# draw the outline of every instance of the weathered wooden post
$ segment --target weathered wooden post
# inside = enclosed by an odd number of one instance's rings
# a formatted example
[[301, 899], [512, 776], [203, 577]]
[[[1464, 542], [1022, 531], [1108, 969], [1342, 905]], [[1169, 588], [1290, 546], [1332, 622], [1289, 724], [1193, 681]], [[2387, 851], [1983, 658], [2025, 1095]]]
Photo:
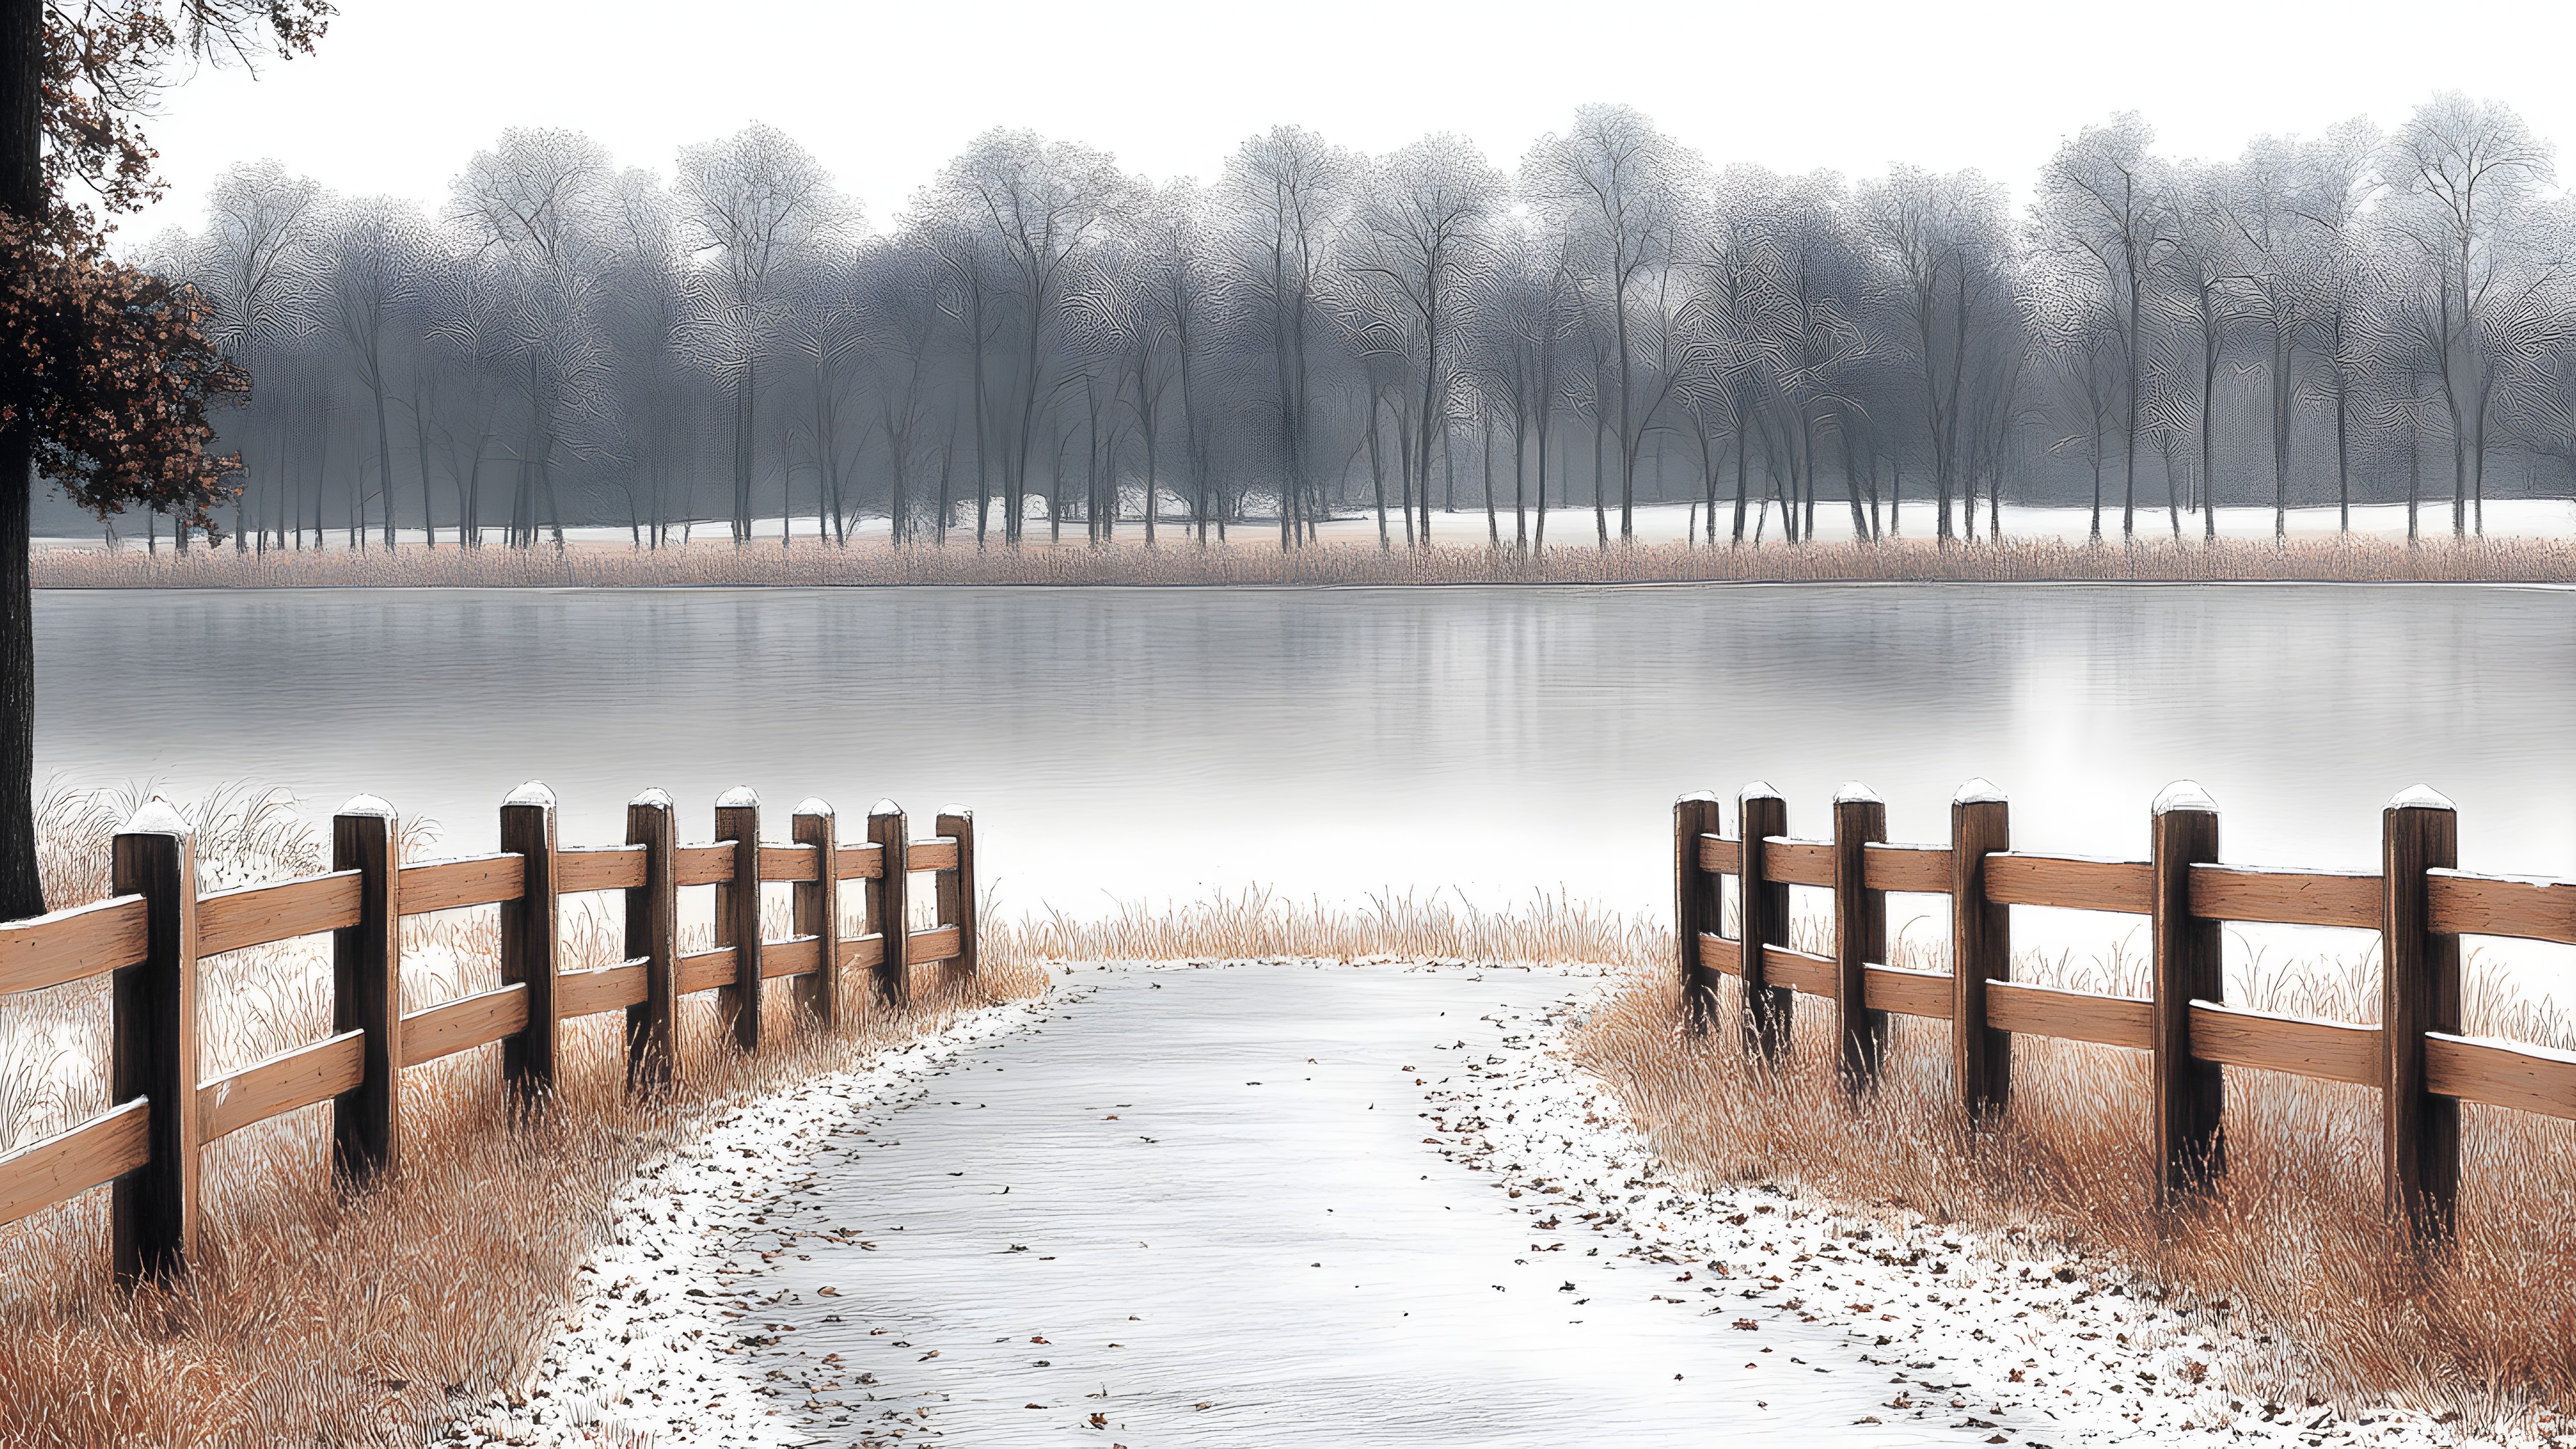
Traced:
[[143, 1167], [114, 1179], [110, 1211], [112, 1267], [119, 1282], [182, 1276], [195, 1261], [199, 1213], [199, 1148], [202, 1138], [195, 1006], [196, 966], [196, 887], [193, 833], [183, 817], [157, 797], [141, 808], [112, 840], [112, 889], [117, 895], [137, 894], [146, 898], [147, 944], [143, 961], [114, 972], [111, 988], [110, 1086], [116, 1103], [147, 1098], [149, 1155]]
[[794, 934], [815, 938], [818, 969], [800, 983], [799, 1002], [824, 1029], [835, 1027], [840, 1019], [842, 949], [839, 938], [840, 906], [836, 816], [832, 806], [817, 798], [808, 798], [797, 807], [791, 819], [791, 839], [815, 852], [815, 878], [792, 886]]
[[1721, 934], [1720, 878], [1702, 868], [1701, 838], [1722, 832], [1723, 801], [1712, 792], [1696, 792], [1679, 797], [1674, 804], [1675, 922], [1679, 987], [1682, 993], [1684, 1029], [1694, 1035], [1705, 1034], [1713, 1015], [1716, 971], [1703, 961], [1702, 937]]
[[1836, 996], [1840, 1046], [1837, 1068], [1845, 1088], [1856, 1095], [1877, 1085], [1889, 1029], [1887, 1013], [1867, 1007], [1866, 965], [1886, 960], [1885, 892], [1866, 887], [1866, 846], [1886, 840], [1886, 810], [1883, 801], [1865, 786], [1853, 781], [1835, 795], [1833, 823]]
[[1788, 939], [1788, 887], [1768, 879], [1766, 837], [1787, 835], [1785, 799], [1764, 782], [1747, 785], [1738, 802], [1739, 868], [1739, 974], [1743, 1004], [1743, 1033], [1746, 1051], [1758, 1053], [1767, 1063], [1776, 1061], [1790, 1027], [1791, 991], [1769, 987], [1764, 945], [1786, 946]]
[[761, 941], [762, 934], [759, 853], [759, 801], [750, 787], [739, 787], [720, 796], [715, 809], [715, 839], [734, 844], [732, 878], [715, 886], [714, 937], [717, 947], [734, 947], [736, 971], [734, 983], [719, 990], [720, 1009], [730, 1013], [736, 1042], [743, 1052], [756, 1052], [760, 1046], [762, 1006]]
[[950, 959], [945, 975], [950, 982], [974, 980], [978, 970], [977, 932], [978, 928], [974, 856], [974, 819], [971, 811], [954, 804], [935, 816], [935, 827], [940, 835], [952, 837], [956, 844], [957, 863], [954, 870], [941, 873], [937, 879], [938, 924], [958, 932], [957, 954]]
[[2462, 1005], [2458, 937], [2431, 930], [2426, 871], [2457, 866], [2457, 823], [2452, 802], [2421, 785], [2395, 796], [2383, 812], [2383, 986], [2381, 1020], [2385, 1068], [2383, 1087], [2385, 1209], [2419, 1251], [2437, 1245], [2449, 1236], [2459, 1176], [2460, 1112], [2458, 1100], [2426, 1090], [2425, 1032], [2458, 1032]]
[[676, 827], [671, 797], [657, 788], [637, 796], [628, 807], [627, 842], [643, 847], [645, 859], [644, 884], [626, 891], [625, 950], [629, 958], [643, 961], [646, 991], [644, 1000], [627, 1007], [628, 1082], [630, 1091], [655, 1091], [671, 1086], [676, 1063], [677, 945]]
[[878, 801], [868, 817], [868, 839], [880, 848], [881, 871], [865, 892], [868, 929], [880, 937], [882, 948], [877, 970], [877, 987], [880, 1000], [897, 1009], [909, 1006], [908, 943], [908, 825], [899, 805], [889, 799]]
[[333, 933], [335, 1031], [362, 1032], [362, 1072], [358, 1085], [334, 1100], [334, 1161], [339, 1176], [351, 1187], [361, 1186], [394, 1169], [401, 1155], [402, 1077], [398, 873], [398, 823], [393, 808], [380, 799], [362, 794], [345, 804], [333, 819], [333, 870], [358, 872], [359, 920]]
[[2214, 802], [2199, 785], [2186, 779], [2169, 785], [2155, 800], [2151, 819], [2152, 1055], [2153, 1127], [2159, 1171], [2158, 1205], [2173, 1207], [2224, 1171], [2222, 1068], [2192, 1055], [2190, 1002], [2224, 999], [2220, 922], [2195, 916], [2190, 910], [2190, 872], [2194, 866], [2218, 861], [2220, 825]]
[[554, 1091], [560, 1032], [555, 982], [560, 973], [557, 802], [550, 788], [531, 780], [507, 797], [500, 811], [500, 849], [519, 856], [522, 886], [519, 898], [500, 905], [501, 981], [525, 986], [528, 1009], [527, 1026], [503, 1042], [502, 1058], [504, 1081], [522, 1107], [535, 1107]]
[[1971, 1124], [1986, 1124], [2003, 1112], [2010, 1096], [2010, 1034], [1987, 1026], [1987, 981], [2008, 979], [2010, 955], [2009, 908], [1987, 898], [1985, 856], [2009, 850], [2008, 804], [2002, 792], [1984, 779], [1972, 779], [1955, 795], [1952, 808], [1952, 927], [1954, 1076], [1961, 1104]]

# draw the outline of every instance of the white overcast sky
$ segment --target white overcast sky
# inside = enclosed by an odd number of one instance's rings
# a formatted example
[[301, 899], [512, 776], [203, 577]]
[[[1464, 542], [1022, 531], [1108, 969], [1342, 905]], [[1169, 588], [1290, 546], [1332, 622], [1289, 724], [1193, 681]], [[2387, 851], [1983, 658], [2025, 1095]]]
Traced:
[[202, 74], [170, 95], [151, 130], [172, 187], [167, 203], [121, 228], [129, 242], [198, 217], [207, 183], [229, 163], [269, 155], [345, 194], [389, 193], [436, 205], [469, 154], [514, 123], [576, 127], [667, 178], [676, 147], [765, 119], [812, 149], [882, 228], [943, 161], [984, 128], [1004, 124], [1100, 146], [1145, 175], [1212, 174], [1243, 136], [1283, 120], [1308, 125], [1347, 145], [1382, 151], [1439, 128], [1466, 133], [1505, 166], [1588, 99], [1634, 103], [1712, 160], [1872, 175], [1892, 160], [1985, 170], [2020, 188], [2060, 137], [2117, 109], [2144, 111], [2169, 155], [2231, 155], [2260, 132], [2311, 132], [2358, 113], [2392, 126], [2429, 93], [2455, 88], [2509, 102], [2549, 138], [2576, 143], [2576, 89], [2566, 78], [2576, 26], [2565, 3], [2134, 0], [2134, 4], [1904, 3], [1411, 3], [1407, 0], [1292, 0], [1267, 4], [1053, 3], [568, 3], [564, 0], [343, 0], [319, 54], [243, 74]]

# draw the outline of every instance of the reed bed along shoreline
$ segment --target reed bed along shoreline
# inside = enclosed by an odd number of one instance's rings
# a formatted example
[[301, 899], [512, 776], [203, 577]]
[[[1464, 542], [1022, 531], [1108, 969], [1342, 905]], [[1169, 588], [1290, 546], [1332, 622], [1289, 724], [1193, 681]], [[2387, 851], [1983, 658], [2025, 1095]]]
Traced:
[[262, 553], [200, 547], [188, 553], [50, 548], [34, 555], [34, 586], [47, 589], [358, 588], [558, 588], [924, 586], [1123, 586], [1356, 587], [1535, 584], [1588, 585], [1667, 583], [2414, 582], [2576, 584], [2576, 539], [2444, 537], [2417, 544], [2361, 537], [2287, 542], [2235, 540], [2082, 544], [2045, 540], [1939, 544], [1930, 540], [1717, 546], [1664, 543], [1552, 545], [1542, 551], [1447, 543], [1415, 549], [1331, 542], [1294, 550], [1246, 541], [1204, 547], [1191, 540], [978, 548], [969, 538], [947, 544], [707, 542], [653, 549], [587, 544], [568, 547], [272, 550]]
[[[330, 1184], [328, 1111], [314, 1107], [239, 1132], [206, 1152], [204, 1256], [192, 1282], [122, 1294], [109, 1285], [103, 1190], [0, 1228], [0, 1443], [13, 1446], [419, 1444], [461, 1404], [512, 1391], [544, 1349], [617, 1195], [639, 1171], [743, 1101], [818, 1075], [851, 1068], [974, 1007], [1044, 989], [1034, 963], [987, 958], [973, 987], [919, 992], [909, 1013], [870, 1009], [835, 1034], [793, 1020], [793, 1002], [772, 1000], [764, 1052], [743, 1057], [709, 997], [683, 1000], [677, 1090], [640, 1099], [625, 1093], [622, 1018], [615, 1013], [566, 1023], [559, 1091], [540, 1115], [516, 1113], [503, 1091], [496, 1052], [476, 1051], [412, 1070], [406, 1083], [405, 1165], [385, 1184], [347, 1201]], [[0, 1000], [0, 1152], [78, 1121], [105, 1106], [103, 980]], [[312, 938], [205, 959], [200, 980], [202, 1071], [214, 1076], [329, 1031], [329, 942]], [[328, 839], [277, 793], [235, 788], [184, 808], [198, 828], [205, 889], [320, 869]], [[405, 921], [405, 1011], [498, 984], [497, 911], [488, 907]], [[133, 802], [102, 793], [58, 792], [43, 802], [43, 848], [50, 898], [62, 906], [105, 894], [108, 837]], [[566, 912], [568, 969], [616, 960], [622, 932], [604, 913]]]

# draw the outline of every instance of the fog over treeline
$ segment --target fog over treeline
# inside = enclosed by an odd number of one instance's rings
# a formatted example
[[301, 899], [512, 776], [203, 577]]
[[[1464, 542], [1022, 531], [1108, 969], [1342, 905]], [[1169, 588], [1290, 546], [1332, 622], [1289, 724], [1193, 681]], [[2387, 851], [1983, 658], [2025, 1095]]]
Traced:
[[2292, 507], [2424, 499], [2426, 532], [2478, 530], [2485, 497], [2576, 494], [2576, 213], [2555, 189], [2550, 146], [2501, 105], [2442, 95], [2389, 135], [2357, 120], [2211, 162], [2162, 157], [2145, 120], [2117, 115], [2064, 142], [2016, 212], [2002, 181], [1901, 166], [1866, 182], [1713, 162], [1624, 106], [1586, 106], [1509, 169], [1452, 134], [1369, 157], [1290, 125], [1247, 139], [1213, 180], [1146, 181], [1087, 146], [1001, 129], [980, 137], [878, 228], [793, 139], [762, 124], [681, 151], [668, 181], [571, 131], [512, 129], [464, 164], [443, 207], [336, 195], [270, 161], [236, 166], [213, 189], [203, 227], [153, 238], [139, 260], [201, 287], [257, 392], [222, 428], [246, 461], [235, 546], [471, 541], [544, 544], [570, 524], [614, 525], [645, 546], [786, 515], [797, 541], [874, 530], [934, 542], [1257, 528], [1293, 547], [1330, 515], [1373, 514], [1385, 539], [1459, 542], [1596, 542], [1626, 536], [1636, 505], [1694, 500], [1708, 541], [1807, 537], [1821, 508], [1864, 538], [1890, 533], [1901, 494], [1911, 532], [1989, 533], [1999, 502], [2090, 504], [2104, 536], [2207, 530], [2207, 504]]

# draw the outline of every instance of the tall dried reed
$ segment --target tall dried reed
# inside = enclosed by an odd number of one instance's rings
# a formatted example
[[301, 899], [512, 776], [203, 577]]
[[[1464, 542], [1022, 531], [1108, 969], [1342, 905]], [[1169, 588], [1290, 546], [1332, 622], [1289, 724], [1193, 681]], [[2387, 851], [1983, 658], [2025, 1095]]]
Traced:
[[[348, 1200], [330, 1186], [327, 1109], [314, 1108], [235, 1134], [207, 1152], [204, 1261], [189, 1283], [122, 1295], [108, 1284], [102, 1191], [0, 1229], [0, 1442], [8, 1445], [418, 1443], [452, 1406], [510, 1388], [542, 1349], [614, 1195], [648, 1159], [693, 1133], [726, 1103], [865, 1060], [873, 1052], [986, 1000], [1032, 994], [1042, 984], [1032, 966], [990, 961], [972, 992], [937, 992], [903, 1016], [870, 1010], [843, 1032], [820, 1034], [775, 1001], [761, 1057], [740, 1056], [707, 997], [684, 1002], [678, 1092], [641, 1100], [624, 1093], [621, 1021], [615, 1013], [570, 1024], [558, 1093], [541, 1115], [515, 1115], [501, 1088], [495, 1052], [471, 1052], [406, 1074], [406, 1163], [390, 1181]], [[104, 990], [95, 982], [0, 1001], [0, 1151], [101, 1109]], [[206, 1074], [225, 1072], [329, 1029], [327, 944], [313, 939], [207, 959], [200, 985]], [[309, 871], [322, 865], [323, 839], [275, 793], [234, 789], [195, 805], [207, 888]], [[406, 1010], [496, 983], [496, 913], [487, 908], [406, 922]], [[103, 893], [106, 840], [128, 801], [60, 791], [43, 803], [48, 889], [61, 905]], [[599, 915], [568, 918], [569, 966], [595, 966], [616, 958], [619, 932]]]
[[[1855, 1102], [1835, 1079], [1830, 1008], [1802, 999], [1785, 1056], [1773, 1067], [1748, 1056], [1731, 1030], [1685, 1036], [1675, 975], [1660, 961], [1634, 973], [1574, 1039], [1575, 1059], [1609, 1083], [1661, 1156], [1711, 1181], [1776, 1179], [1895, 1217], [1910, 1213], [2064, 1243], [2124, 1263], [2147, 1289], [2249, 1317], [2268, 1356], [2244, 1366], [2240, 1393], [2344, 1405], [2392, 1401], [2483, 1426], [2576, 1412], [2576, 1311], [2564, 1286], [2576, 1272], [2576, 1224], [2560, 1208], [2576, 1191], [2576, 1123], [2471, 1105], [2466, 1112], [2462, 1195], [2454, 1244], [2421, 1265], [2400, 1250], [2380, 1206], [2377, 1095], [2367, 1089], [2260, 1071], [2229, 1070], [2225, 1114], [2227, 1168], [2200, 1206], [2169, 1216], [2153, 1207], [2144, 1054], [2040, 1037], [2014, 1040], [2012, 1107], [1999, 1129], [1971, 1133], [1952, 1100], [1946, 1024], [1897, 1018], [1882, 1086]], [[2375, 961], [2320, 961], [2231, 984], [2231, 997], [2262, 1007], [2369, 1023], [2376, 1007]], [[2501, 972], [2473, 970], [2466, 1005], [2471, 1030], [2564, 1047], [2571, 1023], [2515, 993]], [[2136, 992], [2141, 963], [2111, 958], [2080, 969]], [[2050, 982], [2070, 974], [2066, 961], [2017, 960], [2016, 976]], [[1740, 999], [1731, 980], [1721, 986], [1717, 1021], [1732, 1023]]]
[[1514, 549], [1451, 545], [1387, 550], [1364, 544], [1330, 543], [1287, 552], [1251, 543], [1203, 547], [1190, 541], [1020, 548], [803, 542], [701, 543], [646, 551], [621, 547], [268, 551], [264, 554], [202, 548], [189, 553], [47, 549], [34, 558], [39, 588], [558, 587], [929, 585], [1101, 585], [1376, 586], [1544, 583], [1597, 585], [1671, 582], [2402, 581], [2561, 583], [2576, 581], [2576, 541], [2538, 538], [2443, 539], [2418, 545], [2354, 537], [2275, 543], [2239, 540], [2092, 545], [2043, 540], [1940, 544], [1921, 540], [1715, 547], [1671, 543]]

